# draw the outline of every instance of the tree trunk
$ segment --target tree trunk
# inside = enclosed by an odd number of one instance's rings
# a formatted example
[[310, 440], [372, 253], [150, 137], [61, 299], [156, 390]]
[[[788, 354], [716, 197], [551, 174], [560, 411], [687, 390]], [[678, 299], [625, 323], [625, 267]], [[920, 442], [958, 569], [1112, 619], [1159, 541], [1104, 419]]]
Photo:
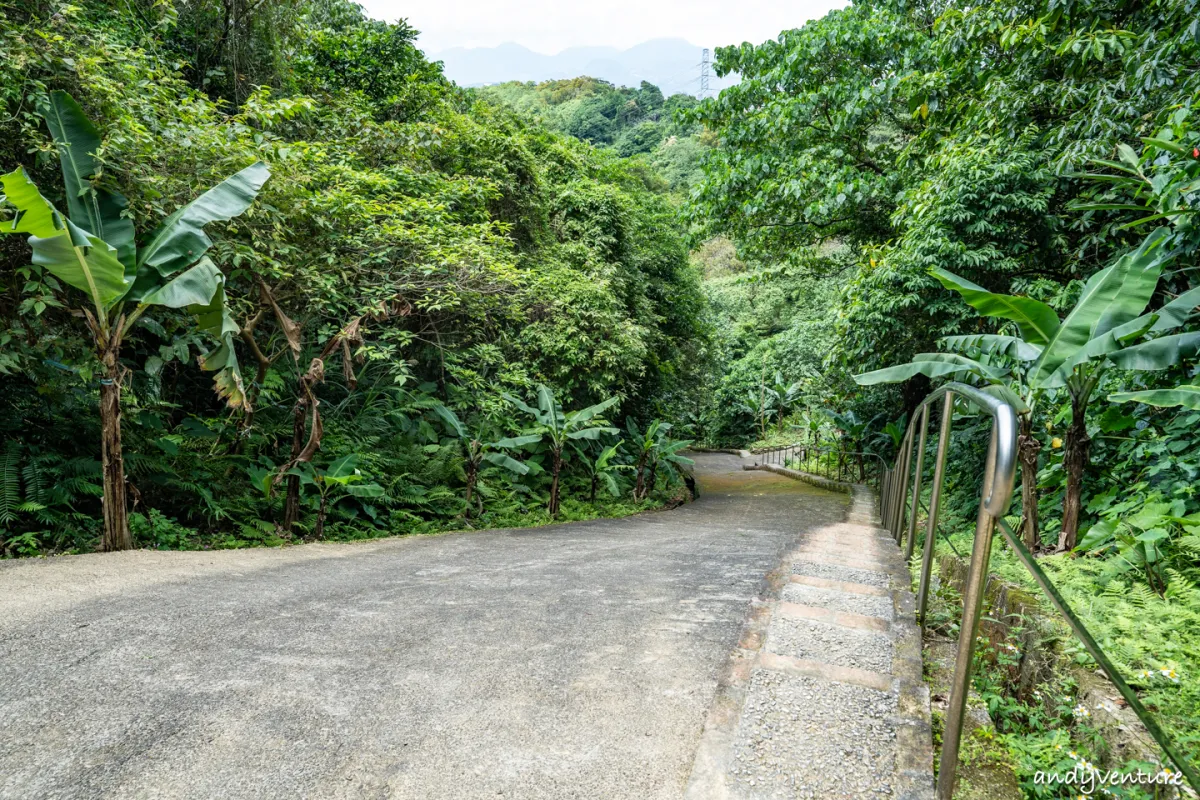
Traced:
[[[300, 506], [300, 478], [295, 475], [288, 475], [287, 480], [287, 485], [282, 526], [284, 532], [290, 534], [299, 518]], [[303, 448], [306, 423], [305, 418], [305, 409], [302, 401], [298, 401], [293, 410], [293, 442], [290, 460], [295, 461], [301, 453]]]
[[128, 513], [122, 449], [121, 420], [121, 369], [118, 358], [120, 344], [118, 340], [108, 344], [101, 354], [105, 377], [100, 389], [100, 411], [102, 443], [103, 509], [104, 525], [102, 548], [106, 551], [129, 550], [134, 546], [128, 523]]
[[323, 539], [327, 508], [327, 501], [326, 496], [323, 492], [320, 497], [320, 502], [314, 534], [316, 539]]
[[652, 494], [656, 487], [657, 479], [656, 470], [657, 472], [657, 460], [651, 466], [647, 483], [644, 488], [645, 494], [643, 499], [649, 498]]
[[595, 505], [597, 492], [599, 476], [598, 473], [594, 473], [591, 479], [590, 498], [589, 502]]
[[477, 478], [477, 467], [475, 464], [468, 462], [467, 467], [465, 495], [464, 499], [466, 505], [465, 514], [468, 518], [472, 518], [472, 513], [471, 504]]
[[554, 451], [552, 466], [552, 481], [550, 489], [550, 495], [548, 511], [552, 519], [557, 517], [559, 509], [559, 480], [561, 465], [561, 458], [560, 453]]
[[1032, 422], [1031, 415], [1021, 416], [1018, 443], [1018, 450], [1021, 469], [1022, 491], [1022, 515], [1023, 519], [1022, 538], [1028, 549], [1035, 550], [1040, 544], [1039, 532], [1037, 479], [1039, 451], [1042, 445], [1032, 433]]
[[1063, 467], [1067, 477], [1063, 506], [1062, 530], [1058, 546], [1059, 552], [1072, 550], [1076, 545], [1081, 510], [1083, 477], [1090, 458], [1090, 440], [1086, 431], [1086, 401], [1081, 402], [1072, 397], [1072, 421], [1066, 433], [1064, 441]]
[[645, 463], [648, 455], [645, 451], [639, 459], [636, 469], [636, 479], [633, 497], [635, 502], [640, 501], [644, 492], [645, 482]]

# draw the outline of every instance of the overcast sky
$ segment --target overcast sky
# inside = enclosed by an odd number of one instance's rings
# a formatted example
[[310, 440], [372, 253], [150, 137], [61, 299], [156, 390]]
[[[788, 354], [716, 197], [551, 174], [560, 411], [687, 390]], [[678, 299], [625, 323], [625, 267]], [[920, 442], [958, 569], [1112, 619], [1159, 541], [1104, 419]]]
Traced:
[[428, 53], [436, 53], [455, 46], [478, 47], [514, 42], [549, 56], [576, 45], [604, 45], [626, 48], [653, 38], [682, 37], [694, 45], [711, 47], [748, 41], [756, 43], [775, 37], [781, 30], [802, 26], [806, 21], [823, 16], [828, 10], [846, 5], [842, 0], [663, 0], [467, 0], [359, 0], [371, 16], [392, 21], [403, 16], [422, 33], [418, 44]]

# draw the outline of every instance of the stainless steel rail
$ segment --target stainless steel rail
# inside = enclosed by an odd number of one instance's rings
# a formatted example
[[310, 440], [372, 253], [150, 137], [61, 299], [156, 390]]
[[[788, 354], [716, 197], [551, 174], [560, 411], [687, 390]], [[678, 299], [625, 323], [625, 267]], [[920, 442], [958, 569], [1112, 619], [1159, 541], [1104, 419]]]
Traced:
[[[1196, 772], [1142, 704], [1018, 538], [1002, 519], [1012, 501], [1017, 461], [1018, 419], [1012, 406], [974, 387], [952, 382], [937, 389], [920, 404], [906, 432], [892, 467], [883, 469], [879, 488], [881, 521], [899, 544], [905, 544], [906, 559], [911, 559], [914, 550], [930, 411], [934, 403], [941, 401], [941, 421], [921, 560], [916, 615], [923, 631], [925, 625], [937, 525], [956, 397], [978, 408], [993, 417], [984, 469], [973, 546], [969, 564], [955, 667], [946, 714], [937, 785], [938, 800], [951, 800], [954, 790], [966, 704], [970, 689], [974, 645], [977, 637], [995, 529], [998, 525], [1016, 554], [1092, 656], [1121, 693], [1168, 758], [1178, 767], [1195, 789], [1200, 789]], [[917, 469], [912, 469], [915, 444]]]
[[[937, 788], [938, 800], [950, 800], [953, 794], [963, 725], [970, 686], [974, 644], [978, 630], [996, 520], [1008, 511], [1014, 488], [1017, 459], [1018, 418], [1012, 406], [978, 389], [961, 383], [947, 383], [928, 396], [913, 415], [893, 467], [885, 469], [880, 490], [881, 521], [899, 544], [905, 544], [906, 559], [911, 558], [914, 546], [931, 405], [940, 401], [942, 416], [921, 567], [917, 607], [919, 623], [924, 626], [932, 566], [934, 535], [941, 498], [955, 397], [967, 402], [993, 417], [985, 465], [973, 547], [964, 597], [964, 609], [954, 673], [946, 714]], [[911, 481], [914, 450], [916, 444], [916, 469]]]
[[753, 455], [759, 458], [764, 465], [792, 466], [799, 471], [805, 471], [818, 476], [841, 482], [861, 482], [879, 488], [879, 482], [887, 468], [885, 459], [878, 454], [864, 451], [852, 451], [843, 449], [843, 445], [824, 443], [796, 443], [769, 447], [753, 451]]

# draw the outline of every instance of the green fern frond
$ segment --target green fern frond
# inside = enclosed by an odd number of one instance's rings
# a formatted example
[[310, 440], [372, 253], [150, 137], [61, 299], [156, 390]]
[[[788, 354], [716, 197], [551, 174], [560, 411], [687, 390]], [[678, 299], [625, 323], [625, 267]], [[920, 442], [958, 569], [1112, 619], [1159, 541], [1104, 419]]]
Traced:
[[14, 440], [9, 440], [6, 444], [3, 454], [0, 458], [0, 525], [6, 526], [18, 519], [17, 513], [21, 502], [21, 478], [20, 474], [21, 456], [21, 444]]

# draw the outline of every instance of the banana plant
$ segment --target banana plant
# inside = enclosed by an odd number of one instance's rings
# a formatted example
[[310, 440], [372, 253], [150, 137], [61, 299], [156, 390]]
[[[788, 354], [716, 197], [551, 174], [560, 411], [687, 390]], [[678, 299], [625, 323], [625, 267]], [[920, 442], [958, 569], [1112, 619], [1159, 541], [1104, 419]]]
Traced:
[[598, 456], [592, 458], [588, 447], [581, 443], [572, 443], [572, 448], [586, 468], [590, 483], [589, 502], [595, 504], [599, 485], [602, 481], [613, 497], [620, 497], [621, 487], [617, 477], [619, 472], [633, 469], [631, 465], [614, 463], [613, 459], [619, 454], [623, 441], [618, 442], [602, 450]]
[[605, 424], [600, 415], [617, 404], [619, 398], [613, 397], [592, 406], [572, 412], [565, 412], [548, 387], [539, 384], [536, 388], [537, 408], [531, 407], [520, 399], [508, 394], [501, 395], [504, 399], [531, 417], [535, 423], [519, 438], [536, 437], [531, 441], [542, 441], [551, 455], [551, 481], [548, 511], [552, 518], [556, 518], [559, 511], [559, 491], [564, 449], [569, 441], [598, 440], [603, 434], [617, 434], [618, 430]]
[[1026, 519], [1025, 541], [1036, 542], [1036, 494], [1029, 508], [1036, 472], [1036, 449], [1032, 449], [1032, 415], [1038, 403], [1050, 392], [1066, 389], [1071, 407], [1071, 421], [1064, 442], [1064, 467], [1067, 477], [1059, 551], [1075, 548], [1082, 500], [1082, 480], [1091, 452], [1085, 424], [1086, 413], [1093, 394], [1108, 369], [1164, 370], [1200, 352], [1200, 332], [1169, 333], [1187, 321], [1200, 303], [1200, 288], [1188, 291], [1153, 312], [1146, 312], [1164, 267], [1176, 254], [1163, 245], [1171, 235], [1166, 227], [1152, 232], [1138, 247], [1088, 279], [1075, 306], [1061, 322], [1051, 307], [1034, 299], [992, 293], [943, 269], [930, 271], [946, 287], [958, 292], [982, 315], [1014, 322], [1020, 336], [986, 334], [943, 338], [947, 347], [972, 352], [976, 359], [957, 353], [924, 353], [914, 357], [913, 362], [855, 376], [860, 385], [903, 381], [918, 374], [976, 382], [1009, 402], [1021, 413], [1023, 506]]
[[1129, 392], [1115, 393], [1108, 396], [1111, 402], [1137, 402], [1157, 407], [1182, 407], [1192, 410], [1200, 410], [1200, 385], [1182, 385], [1171, 388], [1163, 389], [1151, 389]]
[[99, 132], [70, 95], [55, 90], [42, 111], [60, 158], [68, 215], [64, 215], [43, 196], [21, 167], [0, 177], [3, 187], [0, 204], [13, 207], [16, 213], [0, 222], [0, 233], [25, 234], [32, 249], [32, 268], [87, 295], [80, 310], [92, 334], [95, 354], [103, 368], [100, 397], [104, 530], [102, 545], [105, 550], [122, 550], [134, 547], [129, 529], [121, 433], [121, 388], [127, 371], [120, 361], [121, 344], [140, 317], [153, 306], [181, 309], [195, 317], [199, 328], [215, 336], [219, 344], [198, 360], [202, 369], [216, 371], [216, 391], [234, 407], [245, 406], [245, 394], [233, 344], [239, 328], [227, 309], [224, 276], [205, 254], [212, 243], [203, 229], [210, 222], [230, 220], [247, 210], [270, 173], [261, 162], [249, 166], [172, 214], [138, 247], [133, 220], [127, 214], [128, 202], [120, 193], [99, 184], [102, 166], [96, 155], [102, 146]]
[[1161, 497], [1155, 495], [1129, 515], [1107, 512], [1100, 521], [1091, 527], [1076, 547], [1079, 552], [1112, 557], [1111, 574], [1118, 575], [1132, 571], [1141, 571], [1148, 585], [1161, 596], [1166, 592], [1169, 572], [1166, 568], [1172, 556], [1179, 556], [1175, 551], [1178, 531], [1200, 532], [1200, 513], [1182, 517], [1183, 503], [1160, 502]]
[[797, 381], [789, 384], [784, 379], [782, 373], [777, 371], [774, 376], [772, 384], [767, 387], [767, 391], [772, 400], [772, 404], [777, 416], [777, 432], [782, 435], [786, 416], [797, 406], [804, 397], [801, 382]]
[[[432, 409], [435, 415], [441, 419], [450, 433], [457, 439], [462, 450], [465, 482], [464, 501], [466, 505], [466, 516], [472, 516], [472, 500], [476, 497], [475, 493], [480, 471], [484, 462], [503, 468], [517, 475], [529, 474], [530, 469], [528, 465], [514, 458], [504, 451], [536, 443], [542, 439], [541, 434], [531, 434], [485, 442], [486, 437], [481, 433], [472, 432], [450, 408], [439, 404]], [[483, 506], [480, 499], [480, 511]]]
[[301, 483], [314, 486], [318, 493], [318, 509], [314, 533], [315, 539], [323, 539], [330, 499], [340, 493], [357, 498], [379, 498], [385, 496], [384, 488], [374, 482], [366, 482], [367, 478], [358, 467], [358, 454], [349, 454], [335, 460], [326, 468], [317, 467], [310, 462], [303, 462], [289, 470], [289, 474], [297, 477]]
[[632, 444], [636, 452], [634, 501], [646, 500], [656, 488], [659, 464], [666, 464], [671, 471], [684, 479], [682, 467], [694, 464], [694, 460], [678, 454], [692, 444], [692, 440], [675, 440], [668, 435], [673, 425], [656, 419], [642, 432], [631, 418], [627, 418], [626, 427]]

